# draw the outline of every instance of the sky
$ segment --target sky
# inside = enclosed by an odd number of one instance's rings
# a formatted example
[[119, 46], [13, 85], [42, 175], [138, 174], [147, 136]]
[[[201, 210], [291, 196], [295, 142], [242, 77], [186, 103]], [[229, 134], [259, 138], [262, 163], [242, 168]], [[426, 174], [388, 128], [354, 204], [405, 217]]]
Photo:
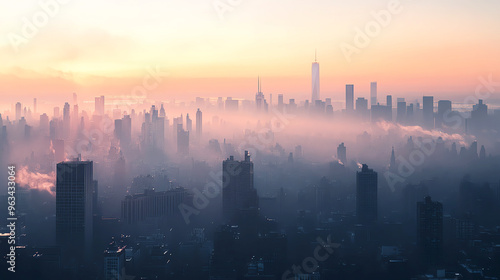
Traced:
[[[459, 99], [474, 93], [479, 77], [493, 76], [493, 80], [500, 80], [500, 38], [498, 34], [500, 1], [442, 0], [400, 0], [337, 1], [333, 0], [251, 0], [143, 0], [77, 1], [73, 0], [7, 1], [1, 0], [0, 5], [0, 91], [5, 103], [37, 97], [48, 102], [70, 101], [72, 92], [77, 92], [81, 98], [90, 100], [99, 95], [130, 95], [150, 77], [151, 68], [157, 71], [156, 80], [149, 79], [148, 97], [152, 99], [178, 100], [202, 97], [229, 96], [252, 99], [257, 89], [257, 76], [261, 76], [265, 95], [284, 93], [286, 98], [311, 99], [311, 65], [317, 51], [321, 80], [321, 98], [344, 99], [345, 84], [355, 84], [355, 97], [368, 96], [370, 81], [378, 81], [379, 97], [389, 93], [396, 97], [418, 98], [429, 93], [445, 99]], [[361, 37], [369, 40], [355, 40]]]

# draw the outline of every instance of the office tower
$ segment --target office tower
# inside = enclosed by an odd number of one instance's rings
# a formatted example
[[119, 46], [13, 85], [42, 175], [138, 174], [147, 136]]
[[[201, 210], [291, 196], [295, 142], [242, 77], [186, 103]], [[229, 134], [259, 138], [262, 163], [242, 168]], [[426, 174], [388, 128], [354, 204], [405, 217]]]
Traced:
[[437, 128], [441, 128], [446, 125], [447, 125], [447, 121], [450, 117], [450, 113], [452, 112], [452, 102], [448, 100], [442, 100], [438, 101], [438, 111], [436, 115], [435, 122], [435, 127]]
[[93, 217], [92, 213], [93, 189], [94, 185], [93, 174], [93, 161], [81, 161], [78, 159], [74, 161], [61, 162], [57, 164], [56, 193], [56, 241], [65, 249], [77, 256], [83, 254], [83, 248], [90, 249], [92, 245]]
[[479, 132], [485, 128], [486, 128], [488, 115], [487, 110], [488, 112], [488, 105], [484, 104], [482, 99], [480, 99], [477, 104], [473, 105], [473, 108], [471, 112], [471, 118], [467, 119], [466, 120], [466, 133], [475, 133]]
[[101, 97], [95, 97], [95, 114], [99, 116], [100, 116], [104, 115], [105, 109], [105, 101], [104, 96], [99, 96]]
[[146, 221], [147, 219], [168, 217], [178, 213], [179, 209], [178, 207], [184, 200], [186, 196], [186, 192], [184, 188], [178, 188], [158, 192], [153, 189], [145, 189], [144, 193], [125, 196], [127, 197], [121, 202], [121, 218], [124, 223], [131, 225]]
[[47, 114], [45, 113], [41, 115], [40, 116], [40, 129], [41, 133], [45, 136], [47, 136], [49, 131], [49, 118]]
[[360, 117], [364, 119], [366, 119], [369, 117], [368, 104], [368, 100], [360, 97], [356, 99], [356, 114]]
[[278, 110], [281, 110], [279, 111], [283, 110], [284, 105], [283, 98], [283, 94], [279, 94], [278, 97]]
[[202, 119], [202, 113], [198, 107], [198, 109], [196, 113], [196, 133], [198, 140], [200, 140], [202, 136], [202, 130], [203, 126]]
[[[265, 97], [261, 90], [261, 86], [260, 77], [258, 77], [258, 92], [256, 93], [255, 102], [257, 111], [263, 111], [264, 109]], [[227, 107], [227, 104], [226, 105]]]
[[177, 127], [177, 151], [179, 154], [188, 155], [189, 153], [189, 131], [185, 131], [182, 126], [182, 124], [178, 124]]
[[247, 150], [245, 152], [245, 156], [244, 161], [236, 161], [233, 156], [223, 161], [223, 212], [225, 217], [229, 219], [233, 218], [239, 210], [258, 210], [258, 198], [256, 189], [254, 187], [253, 166], [253, 162], [250, 161], [250, 156]]
[[382, 121], [380, 120], [390, 121], [392, 120], [392, 116], [390, 108], [384, 105], [376, 104], [378, 105], [372, 105], [371, 108], [371, 121], [373, 122]]
[[121, 140], [122, 135], [123, 131], [122, 126], [122, 119], [116, 119], [114, 122], [114, 133], [115, 137], [119, 140]]
[[32, 112], [37, 113], [37, 98], [34, 98], [33, 104], [34, 106], [34, 111]]
[[413, 125], [414, 115], [414, 104], [412, 103], [407, 106], [406, 119], [406, 123], [409, 125]]
[[441, 261], [443, 245], [443, 206], [441, 203], [432, 201], [430, 196], [426, 196], [424, 202], [417, 202], [417, 244], [422, 260], [428, 265], [438, 265]]
[[370, 95], [371, 105], [377, 105], [377, 82], [371, 82], [370, 87]]
[[312, 95], [311, 102], [314, 104], [315, 101], [320, 99], [320, 81], [319, 64], [317, 61], [317, 57], [315, 54], [315, 60], [312, 64]]
[[353, 112], [354, 108], [354, 85], [352, 84], [347, 84], [346, 87], [346, 112], [350, 113]]
[[386, 100], [386, 106], [390, 108], [391, 112], [392, 110], [392, 106], [393, 108], [392, 101], [392, 95], [387, 95]]
[[430, 129], [434, 128], [434, 109], [433, 96], [423, 96], [423, 126], [428, 129]]
[[337, 157], [340, 162], [345, 165], [347, 164], [346, 152], [346, 148], [343, 142], [338, 146], [337, 151]]
[[356, 177], [356, 215], [359, 223], [366, 224], [374, 223], [377, 219], [378, 205], [377, 201], [378, 183], [378, 174], [371, 169], [369, 169], [367, 165], [363, 163], [362, 170], [357, 172]]
[[60, 112], [60, 108], [58, 107], [54, 107], [53, 112], [53, 118], [59, 118]]
[[160, 110], [159, 117], [164, 117], [165, 119], [166, 115], [166, 111], [165, 111], [163, 103], [162, 102]]
[[120, 143], [121, 147], [123, 147], [129, 145], [131, 141], [131, 119], [130, 115], [125, 115], [121, 120], [121, 128]]
[[397, 169], [395, 156], [394, 147], [392, 147], [392, 149], [390, 161], [389, 170], [394, 171]]
[[64, 105], [63, 110], [63, 134], [66, 139], [69, 137], [71, 125], [70, 120], [70, 107], [69, 103], [66, 102]]
[[186, 114], [186, 130], [190, 132], [192, 132], [192, 121], [189, 116], [189, 114]]
[[125, 252], [126, 246], [118, 246], [114, 240], [109, 245], [104, 252], [104, 280], [120, 280], [124, 279], [125, 271]]
[[80, 120], [79, 115], [79, 108], [77, 104], [76, 103], [73, 107], [73, 113], [72, 115], [73, 123], [75, 126], [75, 128], [78, 124], [79, 118]]
[[17, 102], [15, 106], [15, 111], [16, 121], [19, 121], [21, 119], [22, 115], [22, 106], [20, 102]]
[[[239, 103], [238, 100], [233, 100], [232, 97], [227, 97], [226, 101], [225, 102], [225, 108], [227, 111], [231, 111], [235, 112], [238, 111], [239, 107]], [[262, 93], [262, 99], [264, 98]], [[264, 102], [259, 103], [262, 105], [263, 103]], [[264, 107], [258, 107], [261, 109]], [[256, 99], [257, 101], [257, 96]]]
[[406, 122], [407, 112], [407, 108], [406, 103], [403, 99], [403, 101], [398, 101], [397, 104], [397, 112], [396, 121], [399, 123], [403, 124]]

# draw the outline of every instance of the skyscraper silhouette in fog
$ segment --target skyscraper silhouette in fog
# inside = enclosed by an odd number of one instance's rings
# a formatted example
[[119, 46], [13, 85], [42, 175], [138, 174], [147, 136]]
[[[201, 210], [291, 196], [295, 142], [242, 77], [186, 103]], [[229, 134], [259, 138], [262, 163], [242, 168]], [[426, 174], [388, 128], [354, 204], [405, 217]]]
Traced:
[[430, 196], [426, 196], [424, 202], [417, 202], [417, 244], [421, 258], [424, 262], [425, 265], [437, 265], [441, 263], [443, 244], [443, 205], [438, 202], [432, 201]]
[[58, 244], [62, 246], [65, 250], [72, 251], [71, 256], [77, 256], [82, 254], [84, 249], [90, 249], [92, 242], [93, 225], [92, 214], [93, 190], [94, 186], [93, 173], [93, 161], [79, 161], [79, 159], [74, 161], [62, 162], [57, 164], [56, 197], [56, 239]]
[[258, 198], [256, 189], [254, 188], [253, 167], [253, 162], [250, 161], [250, 156], [247, 150], [245, 152], [245, 157], [244, 161], [236, 161], [233, 156], [224, 161], [223, 162], [223, 211], [225, 218], [231, 219], [240, 210], [258, 209]]
[[357, 172], [356, 177], [356, 215], [359, 223], [366, 224], [374, 223], [377, 219], [378, 207], [377, 197], [378, 189], [378, 174], [371, 169], [369, 169], [367, 165], [363, 163], [362, 170]]

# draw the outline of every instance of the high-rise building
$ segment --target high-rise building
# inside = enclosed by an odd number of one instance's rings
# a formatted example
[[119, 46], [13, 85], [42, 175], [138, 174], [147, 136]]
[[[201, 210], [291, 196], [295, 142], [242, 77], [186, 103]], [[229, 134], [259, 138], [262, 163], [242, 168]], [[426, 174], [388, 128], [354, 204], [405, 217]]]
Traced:
[[186, 114], [186, 130], [190, 132], [192, 132], [192, 121], [189, 116], [189, 114]]
[[178, 124], [177, 127], [177, 151], [179, 154], [188, 155], [189, 153], [189, 131], [185, 131], [182, 126], [182, 124]]
[[[264, 94], [262, 92], [261, 88], [261, 84], [260, 77], [258, 77], [258, 92], [256, 93], [255, 102], [256, 107], [257, 111], [265, 111], [265, 105], [266, 103]], [[227, 107], [227, 102], [226, 105]]]
[[448, 120], [452, 111], [452, 102], [449, 100], [439, 100], [438, 103], [438, 111], [436, 115], [435, 122], [435, 126], [436, 128], [440, 128], [448, 124]]
[[278, 108], [279, 110], [283, 110], [284, 105], [283, 98], [283, 94], [278, 94]]
[[347, 84], [346, 87], [346, 112], [350, 113], [353, 112], [354, 108], [354, 85], [352, 84]]
[[239, 210], [256, 210], [258, 207], [258, 198], [256, 189], [254, 187], [253, 166], [253, 162], [250, 161], [250, 156], [247, 150], [245, 152], [245, 157], [244, 161], [236, 161], [233, 156], [224, 161], [223, 162], [223, 212], [225, 217], [229, 219], [233, 218]]
[[417, 202], [417, 244], [422, 258], [427, 265], [437, 265], [441, 262], [443, 246], [443, 205], [438, 202], [432, 201], [430, 196], [426, 196], [424, 202]]
[[368, 100], [364, 98], [361, 97], [356, 99], [356, 114], [361, 117], [361, 118], [366, 119], [369, 117], [368, 104]]
[[123, 147], [128, 145], [131, 141], [131, 119], [130, 115], [125, 115], [121, 120], [121, 126], [120, 145]]
[[128, 195], [121, 203], [121, 213], [122, 221], [127, 224], [135, 224], [146, 221], [146, 219], [167, 217], [178, 213], [179, 208], [178, 207], [184, 200], [186, 193], [185, 189], [180, 188], [157, 192], [151, 189], [145, 189], [143, 194]]
[[370, 96], [371, 106], [376, 105], [377, 105], [377, 82], [371, 82], [370, 87]]
[[362, 165], [362, 170], [357, 172], [356, 177], [356, 215], [359, 223], [366, 224], [374, 223], [377, 219], [378, 207], [377, 197], [378, 189], [378, 173], [367, 167], [366, 163]]
[[315, 101], [320, 99], [320, 82], [319, 63], [317, 62], [317, 58], [315, 55], [315, 60], [312, 64], [312, 95], [311, 102], [314, 104]]
[[345, 145], [346, 144], [342, 143], [338, 146], [337, 151], [337, 157], [342, 163], [342, 164], [346, 165], [347, 164], [346, 149]]
[[125, 271], [125, 252], [126, 246], [118, 246], [114, 240], [107, 248], [104, 253], [104, 280], [120, 280], [124, 279]]
[[15, 111], [16, 121], [19, 121], [21, 119], [22, 115], [22, 106], [20, 102], [17, 102], [15, 106]]
[[104, 96], [99, 96], [101, 97], [95, 97], [95, 114], [100, 116], [104, 115], [105, 111], [105, 100]]
[[34, 111], [32, 112], [37, 113], [37, 98], [34, 98], [33, 104], [34, 106]]
[[433, 96], [423, 96], [423, 126], [428, 129], [430, 129], [434, 128], [434, 105]]
[[196, 113], [196, 133], [198, 140], [200, 140], [202, 136], [202, 130], [203, 126], [202, 119], [202, 113], [198, 107], [198, 109]]
[[56, 195], [56, 241], [66, 249], [73, 251], [76, 255], [83, 253], [83, 248], [89, 249], [92, 245], [93, 219], [92, 209], [94, 180], [93, 179], [93, 161], [81, 161], [78, 159], [74, 161], [61, 162], [57, 164]]
[[398, 101], [397, 104], [397, 113], [396, 120], [398, 123], [402, 123], [402, 124], [406, 122], [407, 114], [407, 109], [406, 102], [404, 101]]

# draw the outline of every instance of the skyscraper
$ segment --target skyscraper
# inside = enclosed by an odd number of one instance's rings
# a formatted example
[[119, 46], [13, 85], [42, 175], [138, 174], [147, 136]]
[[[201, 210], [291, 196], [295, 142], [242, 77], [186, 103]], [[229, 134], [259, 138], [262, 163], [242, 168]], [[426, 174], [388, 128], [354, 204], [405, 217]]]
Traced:
[[101, 97], [95, 97], [95, 114], [100, 116], [104, 115], [105, 109], [105, 100], [104, 96], [99, 96]]
[[202, 133], [202, 125], [203, 127], [202, 118], [202, 113], [198, 107], [198, 109], [196, 113], [196, 133], [198, 140], [201, 139]]
[[377, 105], [377, 82], [371, 82], [370, 87], [370, 94], [371, 106], [376, 105]]
[[337, 157], [342, 163], [342, 164], [346, 165], [347, 163], [346, 152], [346, 148], [344, 143], [342, 143], [338, 146], [337, 151]]
[[406, 122], [407, 113], [407, 109], [406, 102], [404, 101], [398, 101], [397, 104], [397, 114], [396, 119], [398, 123], [402, 123], [402, 124]]
[[94, 181], [93, 180], [93, 161], [80, 161], [79, 159], [74, 161], [62, 162], [57, 164], [56, 195], [56, 239], [58, 243], [68, 250], [77, 255], [83, 253], [83, 248], [89, 249], [92, 244], [93, 219], [92, 206]]
[[368, 107], [368, 100], [360, 97], [361, 98], [356, 99], [356, 114], [362, 118], [364, 119], [368, 118], [369, 114]]
[[[258, 77], [258, 92], [256, 93], [255, 102], [256, 107], [257, 111], [266, 111], [266, 102], [265, 97], [261, 89], [261, 84], [260, 77]], [[226, 105], [227, 107], [227, 102]]]
[[363, 163], [362, 170], [357, 172], [356, 177], [356, 215], [359, 223], [366, 224], [374, 223], [377, 219], [378, 207], [377, 197], [378, 189], [378, 174], [371, 169], [369, 169], [367, 165]]
[[186, 130], [190, 132], [192, 132], [192, 121], [189, 116], [189, 114], [186, 114]]
[[319, 100], [320, 98], [320, 90], [319, 63], [317, 62], [317, 58], [315, 54], [315, 60], [312, 64], [312, 94], [311, 103], [314, 104], [316, 100]]
[[443, 125], [447, 125], [447, 120], [449, 119], [449, 115], [452, 111], [452, 102], [449, 100], [439, 100], [438, 103], [438, 111], [436, 115], [435, 123], [435, 127], [440, 129]]
[[439, 264], [442, 256], [443, 242], [443, 206], [441, 203], [432, 201], [430, 196], [426, 196], [424, 202], [417, 202], [417, 245], [422, 258], [427, 265], [435, 265]]
[[253, 167], [253, 162], [250, 161], [250, 156], [247, 150], [245, 152], [245, 157], [244, 161], [236, 161], [233, 156], [224, 161], [223, 162], [223, 212], [225, 217], [229, 219], [233, 218], [239, 210], [249, 210], [251, 209], [256, 210], [258, 207], [258, 198], [256, 189], [254, 188]]
[[428, 129], [430, 129], [434, 128], [434, 121], [433, 96], [423, 96], [423, 126]]
[[346, 87], [346, 112], [350, 113], [353, 112], [354, 108], [354, 85], [352, 84], [347, 84]]
[[182, 124], [178, 124], [177, 127], [177, 151], [179, 154], [188, 155], [189, 153], [189, 131], [185, 131], [182, 126]]
[[15, 109], [16, 121], [19, 121], [21, 119], [22, 113], [22, 108], [21, 108], [22, 106], [20, 102], [17, 102], [15, 106]]

